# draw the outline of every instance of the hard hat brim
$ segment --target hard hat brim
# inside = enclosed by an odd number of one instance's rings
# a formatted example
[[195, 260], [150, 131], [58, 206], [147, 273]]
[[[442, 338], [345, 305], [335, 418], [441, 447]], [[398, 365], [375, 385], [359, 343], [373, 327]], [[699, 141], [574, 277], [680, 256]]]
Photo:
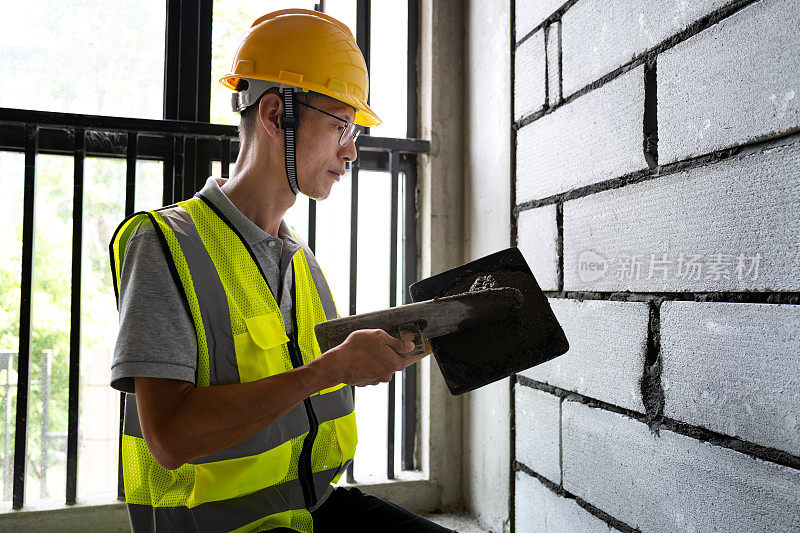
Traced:
[[383, 122], [378, 116], [367, 104], [364, 100], [351, 95], [333, 91], [327, 87], [312, 83], [304, 83], [300, 86], [292, 84], [278, 78], [262, 76], [245, 76], [229, 73], [218, 80], [224, 86], [235, 91], [238, 83], [241, 78], [259, 79], [265, 81], [273, 82], [277, 84], [289, 85], [297, 87], [305, 92], [311, 91], [325, 95], [351, 106], [356, 110], [354, 122], [359, 125], [366, 127], [378, 126]]

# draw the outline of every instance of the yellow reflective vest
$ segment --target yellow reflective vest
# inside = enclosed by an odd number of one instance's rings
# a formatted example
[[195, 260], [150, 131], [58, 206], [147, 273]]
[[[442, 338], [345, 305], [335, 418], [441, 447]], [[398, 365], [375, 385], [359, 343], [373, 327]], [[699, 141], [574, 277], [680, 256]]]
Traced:
[[[160, 466], [150, 453], [141, 433], [134, 395], [127, 394], [122, 446], [125, 495], [133, 531], [264, 531], [280, 526], [311, 533], [313, 526], [310, 512], [320, 503], [354, 457], [357, 439], [352, 388], [343, 384], [312, 395], [268, 427], [240, 443], [169, 471]], [[194, 198], [159, 210], [134, 214], [121, 223], [111, 241], [110, 250], [115, 292], [117, 297], [127, 241], [144, 218], [149, 218], [162, 245], [178, 287], [183, 293], [196, 330], [198, 351], [196, 386], [202, 387], [252, 381], [275, 375], [306, 364], [321, 354], [314, 332], [315, 324], [337, 316], [330, 291], [312, 254], [301, 248], [293, 257], [293, 333], [287, 337], [282, 315], [251, 249], [230, 221], [207, 199], [198, 194]]]

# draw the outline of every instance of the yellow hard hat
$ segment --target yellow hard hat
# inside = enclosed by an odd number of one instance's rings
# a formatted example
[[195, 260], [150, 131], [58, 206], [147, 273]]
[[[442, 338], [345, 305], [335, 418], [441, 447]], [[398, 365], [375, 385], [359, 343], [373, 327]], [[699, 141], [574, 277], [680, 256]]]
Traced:
[[364, 58], [352, 34], [347, 26], [334, 18], [319, 12], [301, 9], [287, 9], [273, 12], [256, 19], [240, 44], [233, 61], [232, 72], [222, 77], [219, 81], [228, 88], [236, 90], [240, 79], [251, 80], [261, 80], [323, 94], [350, 105], [356, 109], [355, 123], [364, 126], [378, 126], [382, 121], [367, 104], [368, 90], [368, 73]]

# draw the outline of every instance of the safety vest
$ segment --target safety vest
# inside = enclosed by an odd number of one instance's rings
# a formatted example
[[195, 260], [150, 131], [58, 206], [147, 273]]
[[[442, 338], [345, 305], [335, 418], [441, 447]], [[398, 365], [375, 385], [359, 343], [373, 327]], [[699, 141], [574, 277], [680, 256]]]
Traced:
[[[312, 395], [259, 433], [231, 447], [194, 460], [174, 470], [163, 469], [152, 457], [142, 436], [134, 395], [126, 395], [122, 451], [125, 495], [133, 531], [262, 531], [284, 526], [304, 533], [313, 531], [311, 512], [347, 467], [354, 455], [357, 439], [352, 388], [342, 384]], [[127, 242], [141, 221], [148, 217], [162, 245], [174, 278], [182, 291], [196, 330], [198, 351], [196, 386], [201, 387], [253, 381], [300, 367], [321, 354], [313, 328], [318, 323], [337, 316], [330, 290], [312, 254], [301, 249], [293, 256], [293, 333], [287, 337], [282, 315], [255, 257], [240, 233], [213, 204], [199, 194], [191, 199], [159, 210], [134, 214], [121, 223], [109, 245], [116, 298]]]

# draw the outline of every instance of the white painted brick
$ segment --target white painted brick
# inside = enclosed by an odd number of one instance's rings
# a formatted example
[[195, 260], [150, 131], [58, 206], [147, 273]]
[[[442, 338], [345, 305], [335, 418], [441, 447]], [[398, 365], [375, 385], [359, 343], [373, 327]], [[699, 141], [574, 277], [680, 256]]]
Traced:
[[664, 40], [685, 29], [692, 23], [729, 2], [729, 0], [658, 1], [582, 0], [566, 11], [562, 18], [563, 28], [562, 42], [563, 48], [563, 88], [565, 97], [569, 95], [625, 64], [642, 53], [653, 48]]
[[644, 99], [643, 67], [640, 66], [520, 129], [517, 135], [517, 164], [516, 197], [518, 203], [546, 197], [572, 189], [647, 168], [642, 149], [643, 127], [642, 123]]
[[639, 383], [644, 367], [649, 313], [647, 304], [643, 302], [627, 302], [588, 300], [581, 302], [577, 300], [552, 298], [548, 302], [562, 327], [571, 347], [567, 353], [552, 360], [522, 372], [523, 376], [639, 412], [644, 412]]
[[515, 441], [516, 459], [544, 477], [557, 484], [561, 483], [560, 460], [560, 407], [561, 399], [557, 396], [522, 385], [515, 385], [515, 416], [516, 426]]
[[518, 246], [542, 290], [558, 290], [558, 273], [556, 212], [556, 208], [554, 204], [533, 209], [520, 212], [518, 220]]
[[660, 313], [661, 321], [662, 381], [666, 397], [665, 412], [666, 416], [800, 456], [800, 316], [800, 305], [675, 302], [663, 302]]
[[561, 62], [559, 50], [559, 35], [561, 24], [560, 22], [556, 22], [549, 27], [547, 31], [547, 53], [548, 75], [548, 97], [550, 106], [556, 105], [561, 100], [560, 85], [560, 76]]
[[561, 7], [565, 2], [565, 0], [517, 0], [515, 3], [515, 34], [518, 42], [533, 29]]
[[522, 472], [517, 472], [515, 483], [515, 532], [520, 533], [607, 533], [613, 530], [607, 524], [579, 506], [573, 499], [561, 497], [546, 487], [535, 478]]
[[660, 55], [657, 60], [658, 98], [659, 164], [663, 164], [800, 128], [800, 55], [797, 51], [800, 40], [800, 3], [795, 0], [761, 0]]
[[728, 449], [716, 446], [662, 429], [656, 437], [645, 424], [617, 414], [565, 400], [562, 408], [564, 488], [632, 527], [651, 532], [781, 532], [796, 531], [800, 518], [800, 471], [765, 461]]
[[[564, 282], [566, 290], [692, 291], [796, 291], [800, 289], [800, 161], [800, 143], [788, 141], [777, 146], [670, 175], [568, 201], [564, 205]], [[688, 260], [691, 253], [697, 256], [698, 273], [682, 268], [684, 277], [679, 277], [678, 262], [680, 253]], [[584, 267], [593, 261], [607, 265], [596, 279]], [[651, 254], [670, 263], [665, 270], [650, 269]], [[736, 271], [738, 254], [744, 254], [744, 269]], [[728, 271], [714, 272], [713, 264], [726, 266]], [[757, 272], [746, 267], [754, 266], [756, 254], [760, 254]], [[641, 263], [639, 271], [629, 267]]]
[[545, 54], [544, 31], [540, 30], [521, 45], [515, 52], [515, 76], [514, 99], [515, 119], [517, 120], [538, 110], [544, 106], [546, 93], [545, 86]]

